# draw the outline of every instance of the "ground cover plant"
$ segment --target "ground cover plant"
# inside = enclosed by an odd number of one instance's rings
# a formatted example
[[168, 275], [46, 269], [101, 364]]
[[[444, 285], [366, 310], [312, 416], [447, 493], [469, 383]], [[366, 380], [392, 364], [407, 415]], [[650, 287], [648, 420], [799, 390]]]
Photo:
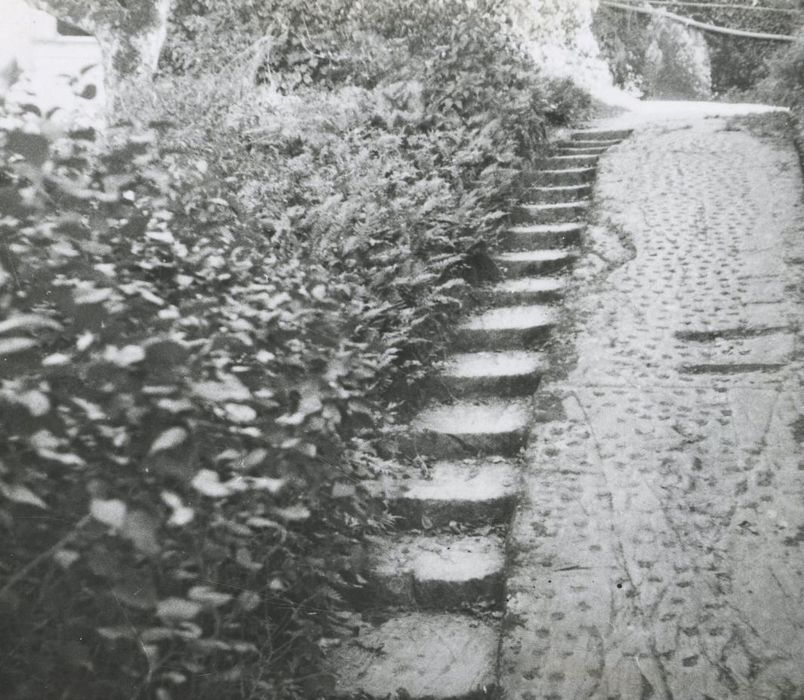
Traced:
[[288, 1], [180, 4], [155, 92], [113, 128], [60, 130], [32, 103], [5, 104], [0, 125], [0, 567], [0, 687], [12, 698], [282, 698], [326, 696], [329, 680], [317, 667], [323, 648], [348, 630], [345, 600], [362, 585], [359, 541], [365, 532], [391, 526], [360, 486], [391, 468], [395, 456], [383, 434], [407, 408], [393, 404], [422, 378], [469, 294], [466, 283], [491, 272], [485, 249], [496, 237], [518, 192], [518, 172], [538, 153], [548, 127], [579, 115], [586, 98], [568, 84], [547, 84], [507, 30], [501, 6], [489, 3], [421, 2], [306, 3]]

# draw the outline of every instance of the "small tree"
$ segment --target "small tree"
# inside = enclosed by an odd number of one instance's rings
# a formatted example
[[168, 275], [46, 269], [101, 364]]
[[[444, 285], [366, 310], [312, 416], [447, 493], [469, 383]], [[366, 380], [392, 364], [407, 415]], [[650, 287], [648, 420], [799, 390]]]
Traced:
[[31, 5], [79, 27], [94, 36], [100, 44], [108, 111], [115, 114], [121, 105], [122, 97], [130, 90], [149, 91], [152, 79], [166, 35], [168, 17], [174, 0], [133, 0], [124, 3], [113, 0], [25, 0]]

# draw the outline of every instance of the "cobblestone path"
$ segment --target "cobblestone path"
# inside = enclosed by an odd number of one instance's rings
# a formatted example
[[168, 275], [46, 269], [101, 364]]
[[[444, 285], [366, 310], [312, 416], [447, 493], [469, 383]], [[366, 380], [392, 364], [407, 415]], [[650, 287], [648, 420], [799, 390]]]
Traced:
[[804, 392], [802, 388], [802, 279], [804, 275], [804, 210], [801, 171], [781, 114], [740, 118], [697, 117], [641, 127], [602, 160], [595, 195], [597, 213], [588, 232], [590, 248], [577, 270], [566, 323], [552, 354], [564, 366], [542, 387], [542, 420], [531, 439], [521, 501], [510, 538], [512, 564], [499, 672], [506, 697], [524, 700], [594, 698], [702, 700], [728, 698], [751, 700], [804, 698]]

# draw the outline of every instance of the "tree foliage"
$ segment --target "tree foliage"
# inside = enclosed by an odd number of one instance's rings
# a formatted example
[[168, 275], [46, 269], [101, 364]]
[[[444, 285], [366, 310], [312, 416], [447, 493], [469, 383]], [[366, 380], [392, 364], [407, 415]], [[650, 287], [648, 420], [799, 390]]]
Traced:
[[[622, 85], [640, 85], [645, 65], [645, 54], [652, 40], [649, 17], [602, 7], [595, 14], [594, 29], [604, 55], [611, 68], [616, 82]], [[780, 49], [777, 42], [714, 34], [703, 32], [711, 56], [713, 92], [721, 94], [751, 89], [768, 74], [767, 61]], [[750, 6], [745, 9], [722, 6], [728, 4], [713, 0], [696, 6], [667, 4], [662, 9], [704, 22], [730, 28], [776, 34], [790, 34], [797, 22], [797, 16], [788, 12], [770, 12], [756, 11]], [[795, 9], [795, 4], [784, 0], [766, 0], [762, 5], [788, 10]]]

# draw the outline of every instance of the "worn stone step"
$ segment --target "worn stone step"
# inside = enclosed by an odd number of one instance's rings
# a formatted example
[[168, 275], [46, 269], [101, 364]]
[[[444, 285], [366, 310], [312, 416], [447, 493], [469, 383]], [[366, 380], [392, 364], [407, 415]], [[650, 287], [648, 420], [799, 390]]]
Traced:
[[576, 200], [567, 202], [540, 203], [524, 204], [515, 208], [512, 218], [514, 223], [529, 223], [536, 224], [559, 223], [577, 220], [586, 217], [590, 204], [588, 200]]
[[596, 140], [574, 139], [559, 142], [555, 145], [559, 148], [585, 148], [606, 150], [621, 142], [621, 139], [607, 139]]
[[495, 535], [452, 535], [440, 533], [431, 536], [404, 534], [372, 538], [368, 548], [368, 560], [365, 574], [370, 587], [367, 598], [373, 601], [419, 609], [454, 609], [484, 601], [499, 605], [502, 600], [505, 560], [503, 540]]
[[537, 203], [556, 203], [576, 201], [589, 198], [592, 192], [592, 188], [591, 184], [583, 184], [581, 185], [542, 187], [533, 187], [528, 190], [527, 197], [530, 202]]
[[527, 250], [542, 249], [565, 246], [577, 245], [581, 243], [582, 235], [586, 227], [586, 222], [566, 222], [568, 223], [545, 224], [525, 224], [511, 227], [504, 233], [503, 242], [507, 248], [515, 250]]
[[444, 388], [447, 395], [457, 397], [494, 394], [498, 396], [516, 396], [533, 394], [537, 389], [546, 365], [545, 358], [542, 353], [523, 351], [509, 351], [505, 352], [482, 352], [457, 354], [448, 359], [442, 366], [436, 381]]
[[618, 130], [582, 130], [573, 132], [570, 138], [574, 141], [592, 141], [596, 142], [607, 141], [621, 141], [629, 137], [632, 133], [632, 129], [622, 129]]
[[599, 159], [599, 154], [557, 153], [546, 158], [540, 159], [537, 163], [537, 167], [545, 169], [559, 169], [565, 167], [596, 167]]
[[492, 525], [508, 521], [513, 509], [517, 487], [517, 468], [512, 461], [497, 457], [488, 459], [444, 460], [435, 462], [428, 470], [428, 478], [388, 479], [383, 482], [377, 481], [364, 482], [366, 487], [374, 497], [384, 499], [399, 528], [420, 528], [425, 524], [436, 527], [441, 527], [453, 522], [471, 526]]
[[466, 615], [442, 613], [413, 612], [396, 616], [376, 626], [361, 625], [358, 635], [327, 651], [326, 664], [335, 678], [333, 696], [337, 698], [365, 698], [369, 700], [382, 700], [395, 693], [411, 700], [478, 700], [494, 696], [499, 627]]
[[423, 410], [411, 422], [410, 429], [400, 440], [400, 448], [409, 454], [429, 455], [438, 459], [446, 459], [484, 455], [514, 456], [525, 445], [530, 419], [530, 405], [527, 400], [491, 400], [484, 402], [460, 401], [450, 405], [437, 404]]
[[[575, 141], [563, 141], [556, 144], [556, 153], [563, 154], [597, 155], [601, 155], [607, 151], [610, 146], [620, 142], [618, 141], [612, 141], [611, 143], [603, 142], [599, 142], [603, 145], [577, 145], [585, 142]], [[599, 143], [597, 142], [586, 142], [587, 143]]]
[[545, 304], [524, 305], [497, 307], [471, 316], [458, 326], [456, 336], [456, 349], [463, 351], [474, 351], [526, 350], [532, 348], [546, 339], [555, 325], [557, 316], [555, 310]]
[[554, 276], [538, 276], [504, 280], [489, 286], [483, 290], [484, 297], [499, 305], [534, 304], [562, 300], [567, 288], [566, 278]]
[[578, 255], [574, 250], [566, 248], [558, 249], [537, 249], [502, 253], [495, 256], [494, 260], [506, 278], [519, 277], [525, 277], [537, 275], [554, 273], [565, 269], [573, 264], [577, 259]]
[[513, 510], [517, 494], [518, 470], [515, 462], [496, 456], [490, 458], [437, 461], [430, 466], [427, 478], [412, 479], [397, 485], [397, 496], [389, 501], [390, 510], [398, 519], [399, 526], [421, 527], [423, 516], [435, 528], [455, 522], [470, 526], [492, 525], [507, 522]]
[[547, 186], [552, 185], [573, 185], [586, 184], [592, 182], [595, 176], [596, 168], [582, 167], [584, 168], [569, 168], [551, 169], [535, 171], [530, 175], [531, 182], [535, 185]]

